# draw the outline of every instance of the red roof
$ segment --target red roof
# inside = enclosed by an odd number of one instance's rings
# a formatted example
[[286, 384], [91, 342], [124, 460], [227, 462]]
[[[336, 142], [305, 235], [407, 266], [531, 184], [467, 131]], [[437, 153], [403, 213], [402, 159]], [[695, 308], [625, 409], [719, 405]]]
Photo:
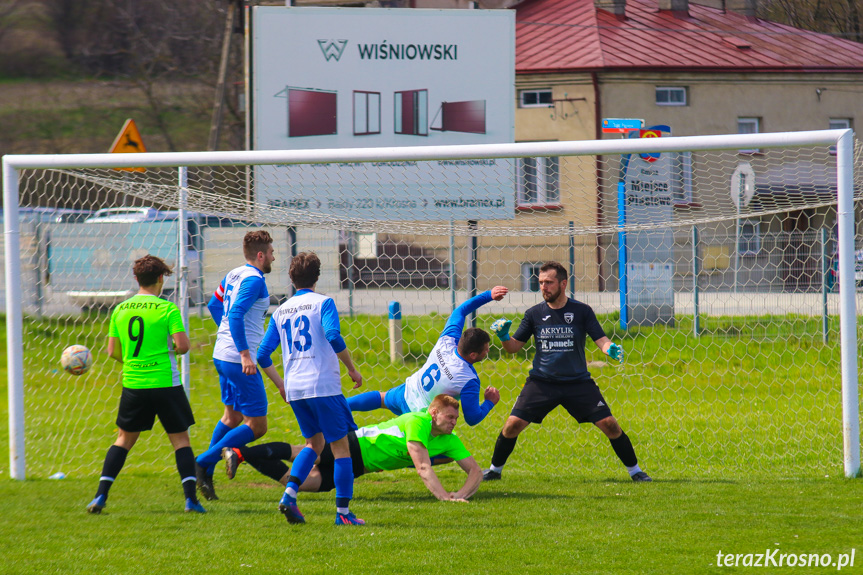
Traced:
[[768, 21], [745, 17], [739, 14], [690, 3], [688, 15], [658, 10], [657, 0], [626, 0], [626, 18], [620, 18], [609, 12], [595, 8], [592, 0], [527, 0], [516, 7], [516, 73], [617, 70], [753, 71], [863, 72], [863, 44]]

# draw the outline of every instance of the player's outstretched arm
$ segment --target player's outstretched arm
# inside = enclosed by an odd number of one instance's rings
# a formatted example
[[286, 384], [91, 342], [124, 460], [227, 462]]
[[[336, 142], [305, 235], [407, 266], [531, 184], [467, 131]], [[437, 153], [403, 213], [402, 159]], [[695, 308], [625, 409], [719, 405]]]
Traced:
[[468, 475], [462, 488], [457, 492], [453, 494], [453, 499], [458, 500], [466, 500], [476, 493], [483, 478], [481, 469], [472, 456], [456, 461], [458, 464]]
[[456, 308], [448, 320], [441, 336], [449, 336], [459, 340], [463, 331], [465, 322], [469, 315], [484, 305], [492, 301], [500, 301], [507, 294], [508, 290], [505, 286], [496, 286], [491, 290], [486, 291], [474, 297], [469, 299]]
[[431, 462], [427, 448], [422, 443], [415, 441], [408, 441], [407, 444], [408, 451], [418, 475], [420, 476], [428, 490], [439, 500], [444, 501], [450, 500], [450, 494], [444, 489], [432, 468]]

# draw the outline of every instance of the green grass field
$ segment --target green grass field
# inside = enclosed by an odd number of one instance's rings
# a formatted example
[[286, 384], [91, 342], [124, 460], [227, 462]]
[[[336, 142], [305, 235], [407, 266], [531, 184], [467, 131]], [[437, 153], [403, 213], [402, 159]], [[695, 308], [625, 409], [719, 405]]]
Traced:
[[[411, 469], [358, 478], [353, 509], [369, 523], [363, 528], [333, 528], [333, 494], [303, 494], [301, 505], [309, 524], [291, 527], [275, 509], [281, 488], [244, 465], [233, 483], [216, 474], [219, 501], [205, 502], [206, 516], [182, 514], [181, 492], [167, 440], [158, 425], [133, 451], [102, 516], [88, 516], [83, 510], [95, 491], [101, 461], [116, 432], [113, 423], [119, 390], [116, 369], [99, 357], [91, 373], [76, 379], [52, 369], [61, 348], [75, 341], [100, 350], [104, 328], [90, 333], [78, 319], [27, 321], [26, 363], [49, 367], [27, 379], [28, 481], [8, 480], [7, 429], [1, 429], [0, 550], [7, 559], [0, 573], [66, 573], [281, 572], [412, 573], [433, 571], [475, 573], [685, 573], [740, 572], [751, 568], [716, 567], [717, 553], [830, 553], [834, 559], [860, 545], [852, 572], [863, 570], [863, 493], [860, 482], [843, 478], [836, 325], [829, 345], [822, 345], [817, 321], [790, 316], [754, 318], [710, 318], [701, 337], [691, 336], [691, 318], [680, 318], [677, 327], [616, 331], [614, 317], [600, 318], [604, 327], [628, 352], [626, 365], [590, 368], [623, 427], [632, 438], [643, 467], [657, 480], [651, 484], [632, 484], [599, 431], [575, 424], [561, 409], [523, 434], [500, 482], [484, 484], [469, 505], [435, 502]], [[391, 367], [386, 356], [386, 320], [377, 316], [343, 320], [343, 330], [369, 389], [388, 389], [417, 368], [433, 345], [444, 317], [405, 318], [406, 365]], [[502, 388], [502, 402], [480, 426], [457, 428], [481, 465], [487, 466], [495, 438], [528, 369], [532, 352], [501, 358], [498, 348], [477, 368], [484, 382]], [[193, 318], [192, 403], [199, 424], [192, 428], [193, 448], [201, 452], [220, 410], [212, 367], [210, 327]], [[268, 440], [300, 441], [288, 407], [273, 403]], [[463, 474], [453, 465], [436, 468], [447, 486], [461, 485]], [[828, 572], [837, 568], [770, 567], [767, 572]], [[360, 425], [386, 419], [385, 411], [357, 416]], [[57, 482], [46, 477], [62, 469], [68, 478]], [[600, 353], [590, 349], [588, 361], [601, 361]], [[481, 315], [479, 325], [484, 328], [492, 319]]]

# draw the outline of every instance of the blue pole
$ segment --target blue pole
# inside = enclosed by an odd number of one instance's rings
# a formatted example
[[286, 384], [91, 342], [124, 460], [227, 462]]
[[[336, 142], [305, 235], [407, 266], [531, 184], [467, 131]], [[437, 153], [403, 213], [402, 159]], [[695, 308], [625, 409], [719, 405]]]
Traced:
[[624, 230], [626, 223], [626, 193], [625, 178], [629, 160], [629, 155], [622, 155], [621, 162], [620, 177], [617, 188], [618, 194], [618, 225], [620, 229], [618, 236], [619, 273], [620, 309], [620, 325], [622, 329], [626, 330], [628, 326], [627, 270], [627, 242], [626, 233]]
[[626, 233], [623, 229], [626, 222], [626, 209], [625, 204], [626, 198], [624, 181], [618, 182], [618, 224], [621, 229], [618, 234], [619, 269], [620, 313], [620, 325], [623, 330], [627, 329], [628, 323], [627, 279], [627, 274], [626, 270], [627, 260]]

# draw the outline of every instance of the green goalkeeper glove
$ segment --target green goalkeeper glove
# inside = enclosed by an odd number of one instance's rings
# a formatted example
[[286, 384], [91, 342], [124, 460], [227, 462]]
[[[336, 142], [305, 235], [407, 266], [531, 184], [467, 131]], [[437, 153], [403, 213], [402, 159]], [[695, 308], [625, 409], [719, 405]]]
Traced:
[[623, 349], [619, 345], [612, 343], [609, 347], [606, 353], [611, 358], [623, 363], [624, 359], [624, 353]]
[[490, 330], [497, 335], [497, 336], [502, 342], [506, 341], [510, 339], [509, 330], [511, 326], [512, 320], [498, 319], [490, 326]]

